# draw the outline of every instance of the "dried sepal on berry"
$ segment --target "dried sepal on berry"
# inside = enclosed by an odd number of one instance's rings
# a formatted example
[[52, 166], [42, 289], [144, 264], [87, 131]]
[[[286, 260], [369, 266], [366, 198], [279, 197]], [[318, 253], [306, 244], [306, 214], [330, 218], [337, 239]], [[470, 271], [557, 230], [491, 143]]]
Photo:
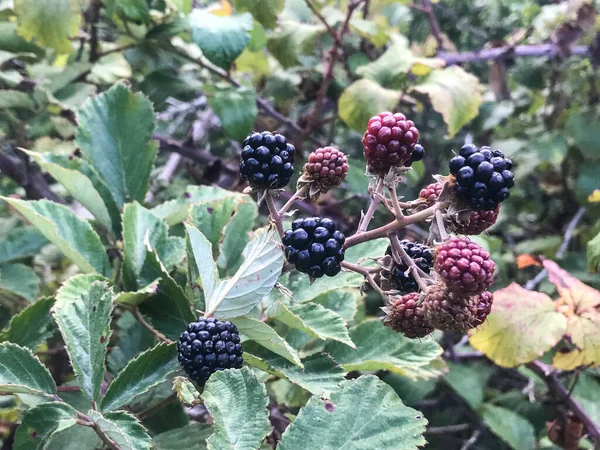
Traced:
[[303, 175], [298, 179], [297, 188], [298, 191], [306, 191], [311, 201], [316, 201], [321, 193], [326, 193], [332, 189], [341, 185], [348, 172], [349, 168], [347, 156], [336, 147], [328, 146], [316, 150], [309, 155], [308, 161], [305, 165]]
[[477, 318], [477, 302], [470, 296], [450, 291], [444, 283], [437, 283], [429, 288], [424, 297], [423, 305], [426, 317], [430, 324], [435, 328], [444, 331], [464, 332], [476, 326]]
[[418, 338], [422, 338], [432, 333], [434, 330], [426, 316], [424, 305], [418, 293], [412, 293], [402, 296], [391, 296], [389, 305], [384, 308], [382, 308], [386, 314], [382, 320], [384, 324], [395, 331], [402, 333], [407, 337], [413, 339]]
[[470, 211], [470, 214], [457, 214], [450, 216], [450, 220], [448, 222], [448, 229], [458, 234], [471, 235], [478, 235], [489, 228], [494, 225], [497, 219], [501, 205], [499, 204], [496, 209], [488, 211], [484, 210], [478, 211]]

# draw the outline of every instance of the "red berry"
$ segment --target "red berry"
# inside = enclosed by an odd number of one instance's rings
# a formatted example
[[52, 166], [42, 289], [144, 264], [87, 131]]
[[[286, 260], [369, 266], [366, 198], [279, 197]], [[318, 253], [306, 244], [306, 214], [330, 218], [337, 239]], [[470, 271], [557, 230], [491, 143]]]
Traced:
[[439, 197], [443, 189], [443, 185], [439, 183], [432, 183], [427, 186], [421, 190], [419, 194], [419, 198], [423, 200], [428, 204], [434, 204]]
[[400, 297], [393, 297], [388, 308], [388, 313], [383, 320], [384, 324], [410, 338], [421, 338], [426, 336], [434, 331], [434, 329], [425, 317], [425, 311], [422, 303], [418, 305], [419, 297], [419, 293], [411, 293]]
[[487, 210], [472, 211], [470, 216], [467, 222], [460, 222], [457, 220], [450, 221], [448, 225], [449, 229], [459, 234], [472, 235], [477, 235], [494, 225], [498, 216], [501, 204], [499, 204], [494, 210], [486, 211]]
[[328, 191], [334, 187], [339, 186], [346, 177], [349, 168], [347, 156], [337, 148], [329, 146], [329, 147], [320, 148], [311, 153], [308, 158], [308, 161], [304, 168], [305, 178], [317, 184], [320, 191], [324, 193]]
[[363, 137], [362, 141], [364, 149], [364, 153], [370, 172], [379, 175], [384, 175], [393, 167], [402, 166], [409, 162], [415, 145], [419, 137], [419, 132], [412, 121], [406, 119], [404, 115], [400, 113], [383, 112], [369, 119], [366, 132]]
[[484, 323], [487, 317], [491, 311], [493, 302], [493, 295], [490, 291], [485, 291], [480, 294], [476, 296], [472, 297], [473, 300], [476, 305], [476, 315], [473, 324], [474, 327], [477, 327]]
[[464, 332], [475, 327], [475, 323], [477, 319], [477, 307], [473, 297], [471, 297], [449, 291], [446, 285], [441, 282], [429, 288], [424, 298], [424, 307], [427, 319], [433, 327], [440, 330], [449, 331]]
[[466, 238], [459, 238], [455, 237], [436, 247], [435, 270], [439, 275], [450, 291], [462, 294], [476, 294], [480, 293], [486, 289], [492, 284], [495, 270], [495, 263], [491, 260], [488, 252], [478, 245]]

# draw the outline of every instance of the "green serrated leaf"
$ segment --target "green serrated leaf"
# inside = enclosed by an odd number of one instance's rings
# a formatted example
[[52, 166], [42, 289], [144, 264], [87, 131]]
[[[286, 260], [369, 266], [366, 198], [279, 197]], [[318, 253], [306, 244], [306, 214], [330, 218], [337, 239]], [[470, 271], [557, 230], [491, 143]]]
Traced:
[[176, 358], [176, 353], [175, 344], [159, 344], [153, 348], [144, 352], [130, 362], [117, 376], [110, 384], [100, 403], [100, 407], [102, 411], [108, 411], [117, 409], [130, 403], [138, 396], [146, 392], [151, 388], [165, 381], [167, 377], [176, 371], [179, 367]]
[[110, 265], [104, 247], [98, 234], [94, 231], [89, 223], [79, 218], [66, 206], [46, 200], [32, 201], [26, 201], [0, 196], [0, 198], [13, 206], [53, 244], [84, 272], [97, 272], [104, 275], [110, 274]]
[[34, 40], [40, 46], [53, 48], [58, 53], [69, 53], [73, 50], [70, 38], [76, 37], [79, 27], [80, 16], [78, 12], [79, 6], [76, 0], [14, 0], [14, 6], [18, 24], [18, 33], [29, 41]]
[[179, 450], [186, 449], [203, 450], [207, 448], [205, 441], [212, 433], [212, 425], [201, 423], [191, 423], [186, 426], [162, 433], [154, 437], [153, 441], [153, 445], [156, 450]]
[[490, 429], [495, 434], [503, 441], [515, 450], [531, 450], [536, 448], [535, 430], [529, 421], [520, 415], [509, 409], [489, 404], [485, 404], [479, 409], [484, 422]]
[[151, 103], [142, 93], [134, 94], [122, 84], [117, 84], [109, 90], [88, 100], [79, 111], [79, 122], [76, 143], [85, 156], [104, 179], [118, 205], [123, 206], [126, 202], [133, 201], [143, 202], [149, 185], [149, 177], [157, 151], [157, 142], [150, 142], [154, 127], [154, 114]]
[[270, 430], [270, 424], [266, 407], [268, 403], [265, 387], [248, 368], [230, 369], [217, 372], [209, 378], [202, 395], [205, 405], [214, 420], [213, 433], [207, 440], [208, 448], [216, 450], [234, 449], [239, 450], [252, 450], [257, 449]]
[[448, 137], [452, 137], [465, 125], [476, 117], [483, 100], [482, 95], [483, 88], [476, 76], [468, 73], [459, 66], [454, 66], [439, 70], [434, 70], [421, 83], [410, 88], [409, 92], [417, 92], [428, 95], [434, 109], [441, 114], [448, 128]]
[[123, 216], [123, 234], [124, 242], [123, 279], [126, 287], [130, 290], [146, 287], [148, 282], [155, 281], [147, 278], [143, 281], [139, 278], [144, 268], [148, 244], [155, 250], [161, 262], [168, 271], [185, 258], [185, 241], [181, 238], [168, 236], [168, 226], [151, 212], [143, 207], [138, 202], [125, 205]]
[[43, 396], [56, 393], [56, 386], [54, 381], [48, 370], [44, 367], [36, 356], [29, 350], [12, 343], [0, 343], [0, 391], [10, 393], [21, 393], [38, 395]]
[[194, 41], [200, 48], [207, 59], [214, 64], [228, 71], [232, 63], [242, 52], [250, 40], [250, 33], [253, 28], [253, 23], [252, 16], [248, 13], [226, 16], [218, 16], [205, 9], [195, 9], [190, 15], [190, 22], [192, 29], [192, 36]]
[[293, 303], [303, 303], [311, 301], [317, 298], [345, 288], [357, 288], [363, 283], [364, 279], [361, 275], [353, 272], [341, 272], [335, 278], [323, 277], [316, 280], [311, 284], [309, 278], [303, 274], [286, 273], [278, 281], [287, 288], [293, 295], [292, 299]]
[[336, 342], [330, 342], [325, 349], [347, 371], [359, 370], [364, 371], [386, 370], [403, 375], [412, 379], [435, 376], [429, 365], [440, 357], [443, 349], [432, 339], [418, 341], [407, 338], [386, 327], [378, 320], [368, 320], [350, 329], [350, 336], [358, 349], [354, 350], [344, 344]]
[[236, 326], [239, 332], [251, 340], [279, 355], [296, 365], [304, 367], [296, 351], [272, 328], [263, 322], [247, 317], [239, 317], [231, 320]]
[[362, 302], [360, 292], [354, 289], [341, 289], [316, 297], [313, 301], [336, 313], [348, 323], [353, 321], [358, 310], [358, 306], [359, 302]]
[[15, 433], [14, 450], [42, 450], [47, 448], [47, 444], [53, 434], [69, 428], [77, 423], [77, 411], [67, 404], [58, 402], [41, 404], [29, 410], [25, 415], [21, 424]]
[[338, 390], [331, 394], [329, 398], [320, 398], [314, 395], [283, 434], [278, 446], [278, 450], [302, 450], [310, 448], [342, 448], [352, 450], [370, 450], [376, 448], [393, 448], [407, 450], [415, 450], [426, 442], [423, 436], [427, 422], [421, 413], [404, 405], [392, 388], [374, 376], [362, 376], [357, 379], [344, 381]]
[[202, 290], [204, 299], [212, 297], [216, 285], [219, 280], [217, 267], [213, 259], [213, 248], [210, 241], [206, 237], [206, 236], [191, 224], [185, 223], [186, 233], [186, 246], [188, 257], [189, 281]]
[[98, 449], [104, 447], [102, 442], [92, 427], [76, 426], [55, 432], [51, 435], [46, 447], [44, 450], [71, 450], [94, 449]]
[[5, 109], [13, 108], [26, 109], [34, 109], [35, 105], [32, 99], [29, 94], [20, 91], [14, 90], [0, 90], [0, 108]]
[[2, 237], [2, 242], [0, 242], [0, 263], [12, 262], [12, 261], [33, 256], [37, 254], [41, 248], [48, 242], [44, 235], [35, 228], [30, 226], [13, 228], [6, 235]]
[[318, 353], [302, 359], [303, 368], [291, 363], [285, 359], [254, 342], [246, 342], [244, 345], [244, 361], [248, 364], [253, 366], [291, 382], [314, 394], [318, 395], [324, 392], [330, 392], [336, 389], [339, 384], [344, 378], [344, 372], [341, 366], [334, 361], [328, 354], [322, 353]]
[[8, 341], [23, 347], [33, 350], [37, 349], [52, 333], [52, 318], [50, 312], [55, 300], [51, 297], [47, 298], [42, 298], [31, 305], [12, 318], [7, 329], [0, 334], [0, 341]]
[[120, 411], [107, 413], [103, 415], [96, 411], [90, 410], [87, 414], [105, 435], [123, 450], [150, 450], [152, 441], [146, 430], [138, 421], [135, 417], [125, 412]]
[[261, 298], [269, 293], [279, 278], [283, 265], [283, 253], [278, 243], [275, 239], [275, 231], [262, 229], [257, 231], [254, 237], [248, 244], [243, 252], [244, 262], [235, 274], [229, 279], [219, 281], [211, 295], [206, 297], [206, 312], [220, 318], [230, 318], [240, 316], [249, 312], [260, 302]]
[[16, 295], [29, 302], [34, 301], [40, 290], [39, 286], [40, 280], [34, 271], [27, 265], [18, 263], [14, 264], [4, 264], [0, 265], [0, 298], [7, 294], [7, 291]]
[[303, 55], [311, 54], [314, 50], [319, 37], [325, 30], [324, 26], [297, 22], [293, 21], [282, 21], [278, 30], [269, 36], [267, 46], [269, 51], [281, 64], [286, 69], [300, 64], [299, 58]]
[[65, 292], [65, 286], [76, 284], [80, 285], [81, 279], [77, 278], [72, 284], [70, 279], [58, 292], [53, 314], [66, 344], [66, 348], [79, 384], [83, 392], [90, 401], [97, 401], [100, 396], [100, 389], [104, 376], [106, 350], [111, 333], [110, 328], [111, 313], [113, 306], [113, 294], [106, 282], [98, 281], [92, 282], [88, 289], [82, 289], [73, 297], [74, 289]]
[[178, 398], [181, 402], [187, 406], [193, 406], [197, 404], [202, 404], [201, 395], [196, 388], [192, 382], [186, 377], [179, 376], [174, 378], [173, 383], [173, 390], [175, 391]]
[[243, 86], [241, 87], [235, 87], [215, 88], [214, 91], [207, 91], [207, 98], [210, 106], [219, 118], [222, 126], [226, 134], [231, 138], [238, 141], [242, 141], [252, 130], [257, 115], [256, 94], [252, 88]]
[[251, 2], [247, 2], [243, 0], [233, 0], [233, 5], [238, 11], [242, 12], [247, 11], [251, 13], [255, 20], [256, 20], [266, 27], [272, 29], [276, 28], [277, 22], [277, 15], [282, 11], [284, 4], [284, 0], [255, 0]]

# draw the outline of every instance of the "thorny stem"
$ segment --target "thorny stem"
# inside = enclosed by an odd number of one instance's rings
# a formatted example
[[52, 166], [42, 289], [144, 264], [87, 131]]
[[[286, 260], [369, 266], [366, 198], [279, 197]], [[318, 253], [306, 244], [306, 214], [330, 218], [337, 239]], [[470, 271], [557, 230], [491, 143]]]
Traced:
[[277, 228], [279, 235], [283, 237], [284, 231], [283, 224], [281, 216], [277, 209], [277, 208], [274, 202], [273, 196], [267, 192], [265, 199], [268, 208], [270, 213], [269, 219], [273, 221]]
[[449, 236], [445, 228], [443, 217], [441, 210], [437, 209], [435, 212], [435, 216], [437, 225], [440, 235], [442, 242], [448, 241], [449, 237]]
[[309, 187], [305, 186], [300, 189], [296, 191], [284, 205], [279, 209], [278, 214], [280, 216], [284, 216], [285, 214], [288, 210], [297, 200], [301, 200], [305, 198], [306, 196], [306, 192], [308, 188]]
[[383, 186], [383, 178], [380, 178], [377, 183], [375, 190], [371, 195], [371, 202], [366, 212], [361, 219], [356, 234], [366, 232], [369, 224], [372, 219], [377, 208], [379, 204], [382, 200]]
[[398, 253], [403, 262], [407, 265], [419, 287], [423, 291], [427, 290], [428, 284], [422, 276], [421, 273], [423, 273], [418, 267], [414, 261], [406, 252], [400, 243], [397, 236], [391, 233], [389, 237], [393, 250]]
[[388, 188], [390, 195], [391, 201], [396, 219], [401, 220], [403, 220], [404, 216], [400, 205], [398, 199], [395, 186], [394, 187], [390, 187]]
[[389, 302], [388, 301], [388, 295], [378, 286], [373, 277], [369, 269], [370, 268], [363, 267], [357, 264], [352, 263], [345, 261], [341, 262], [341, 266], [351, 271], [356, 272], [364, 276], [367, 281], [376, 292], [381, 296], [385, 303]]

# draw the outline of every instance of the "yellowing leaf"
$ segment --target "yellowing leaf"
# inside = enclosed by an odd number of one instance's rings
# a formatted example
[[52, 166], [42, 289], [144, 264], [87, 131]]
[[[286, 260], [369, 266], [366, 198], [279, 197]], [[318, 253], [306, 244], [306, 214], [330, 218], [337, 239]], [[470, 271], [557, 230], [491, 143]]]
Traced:
[[596, 189], [589, 195], [588, 200], [591, 203], [596, 203], [600, 202], [600, 189]]
[[566, 334], [570, 339], [574, 349], [565, 353], [557, 352], [553, 359], [553, 366], [559, 369], [566, 370], [572, 370], [580, 366], [597, 366], [600, 362], [600, 313], [594, 310], [579, 315], [575, 315], [569, 318], [567, 328]]
[[228, 16], [232, 15], [233, 11], [231, 4], [226, 0], [221, 0], [220, 4], [216, 4], [208, 9], [213, 14], [219, 16]]
[[513, 283], [507, 287], [494, 292], [494, 300], [492, 312], [488, 317], [487, 322], [470, 335], [470, 342], [473, 347], [481, 351], [498, 365], [505, 367], [512, 367], [534, 360], [553, 347], [562, 337], [567, 327], [567, 318], [556, 310], [555, 304], [549, 296], [543, 293], [528, 291], [517, 284]]
[[560, 298], [557, 302], [568, 307], [569, 311], [562, 311], [568, 314], [583, 314], [584, 312], [595, 311], [600, 304], [600, 292], [580, 281], [576, 278], [560, 267], [554, 262], [546, 259], [543, 264], [549, 275], [549, 281], [556, 285]]

